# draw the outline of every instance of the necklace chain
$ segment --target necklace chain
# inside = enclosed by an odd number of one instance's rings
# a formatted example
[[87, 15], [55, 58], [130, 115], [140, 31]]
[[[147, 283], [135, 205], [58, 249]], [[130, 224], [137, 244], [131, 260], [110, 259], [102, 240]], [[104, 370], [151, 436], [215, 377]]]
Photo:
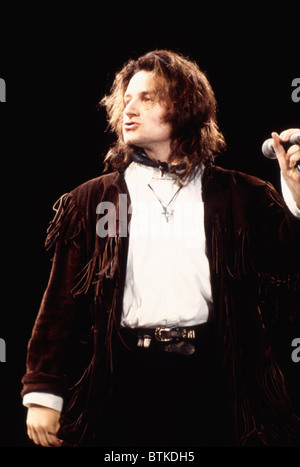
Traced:
[[154, 194], [161, 205], [163, 209], [162, 215], [163, 214], [164, 215], [167, 222], [169, 222], [172, 218], [175, 210], [171, 209], [171, 204], [174, 203], [175, 200], [178, 195], [180, 190], [181, 190], [182, 186], [181, 185], [172, 197], [170, 201], [165, 205], [157, 194], [154, 190], [152, 186], [149, 183], [148, 186], [150, 189]]

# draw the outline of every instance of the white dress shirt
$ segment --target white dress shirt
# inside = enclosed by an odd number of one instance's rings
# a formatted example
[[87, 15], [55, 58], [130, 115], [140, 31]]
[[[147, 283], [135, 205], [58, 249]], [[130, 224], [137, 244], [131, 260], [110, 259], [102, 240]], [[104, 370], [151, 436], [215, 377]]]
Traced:
[[[163, 209], [154, 192], [149, 188], [148, 183], [166, 206], [178, 189], [176, 179], [169, 175], [162, 175], [160, 170], [133, 162], [124, 173], [131, 200], [132, 218], [130, 225], [130, 236], [121, 325], [125, 327], [154, 327], [158, 325], [179, 326], [191, 326], [206, 322], [212, 302], [209, 265], [206, 253], [206, 242], [204, 228], [204, 208], [201, 191], [201, 173], [190, 182], [182, 187], [169, 207], [173, 212], [173, 216], [168, 223], [163, 213]], [[61, 411], [63, 404], [63, 398], [51, 394], [31, 392], [23, 397], [23, 405], [38, 404]], [[300, 218], [300, 210], [296, 205], [283, 177], [281, 177], [282, 193], [286, 203], [293, 215]]]
[[[179, 187], [175, 176], [163, 175], [160, 170], [133, 162], [125, 171], [125, 179], [131, 198], [132, 219], [130, 225], [130, 236], [121, 325], [127, 327], [154, 327], [158, 325], [179, 326], [192, 326], [206, 322], [212, 303], [209, 263], [206, 253], [206, 243], [204, 229], [204, 209], [201, 190], [201, 173], [178, 191]], [[166, 206], [178, 190], [174, 200], [168, 207], [173, 210], [173, 217], [168, 221], [163, 214], [163, 208], [155, 194]], [[155, 192], [149, 188], [149, 183]]]

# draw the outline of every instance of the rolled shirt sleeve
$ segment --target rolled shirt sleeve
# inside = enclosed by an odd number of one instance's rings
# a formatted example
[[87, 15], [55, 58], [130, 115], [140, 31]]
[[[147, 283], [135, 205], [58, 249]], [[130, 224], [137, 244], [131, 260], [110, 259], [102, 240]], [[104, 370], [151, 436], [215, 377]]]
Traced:
[[291, 212], [295, 217], [300, 218], [300, 210], [297, 205], [291, 193], [283, 176], [281, 172], [281, 182], [282, 194], [285, 202], [287, 206]]

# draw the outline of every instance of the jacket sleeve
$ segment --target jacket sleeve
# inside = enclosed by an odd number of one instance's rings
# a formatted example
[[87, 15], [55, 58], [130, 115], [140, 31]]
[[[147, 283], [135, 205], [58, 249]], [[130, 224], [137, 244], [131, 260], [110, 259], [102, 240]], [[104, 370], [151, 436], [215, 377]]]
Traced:
[[26, 372], [22, 380], [23, 385], [22, 396], [30, 392], [47, 392], [63, 397], [66, 389], [70, 384], [76, 373], [80, 374], [80, 367], [82, 363], [82, 350], [86, 348], [89, 329], [89, 309], [86, 299], [75, 297], [72, 291], [76, 283], [77, 276], [83, 267], [86, 257], [85, 238], [83, 222], [72, 196], [67, 194], [61, 197], [54, 208], [56, 213], [47, 231], [46, 250], [54, 249], [53, 263], [49, 279], [31, 335], [28, 346], [26, 365]]
[[267, 323], [277, 323], [279, 327], [285, 323], [292, 328], [292, 332], [295, 338], [299, 334], [300, 314], [300, 228], [300, 218], [296, 217], [271, 185], [267, 183], [265, 187], [265, 193], [257, 207], [255, 215], [255, 228], [252, 233], [252, 246], [251, 257], [258, 276], [260, 289], [260, 299], [262, 308], [269, 311], [263, 315]]
[[299, 284], [299, 275], [300, 245], [299, 241], [300, 235], [300, 219], [294, 215], [270, 183], [266, 183], [264, 196], [262, 198], [255, 211], [255, 230], [253, 234], [255, 249], [254, 257], [256, 258], [258, 269], [262, 271], [266, 271], [266, 275], [274, 284], [281, 285], [293, 284], [298, 290]]

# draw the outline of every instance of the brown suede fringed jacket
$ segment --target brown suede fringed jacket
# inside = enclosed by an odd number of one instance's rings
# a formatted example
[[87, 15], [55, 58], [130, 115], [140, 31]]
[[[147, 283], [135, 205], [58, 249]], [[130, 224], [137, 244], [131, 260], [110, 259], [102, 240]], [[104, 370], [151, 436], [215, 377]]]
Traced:
[[[214, 308], [213, 318], [217, 332], [216, 342], [228, 390], [234, 423], [237, 445], [242, 445], [255, 438], [263, 445], [276, 445], [278, 440], [288, 445], [294, 443], [299, 435], [299, 423], [275, 346], [272, 341], [280, 328], [290, 327], [295, 330], [293, 338], [299, 337], [300, 299], [300, 221], [291, 214], [281, 198], [270, 184], [251, 176], [209, 165], [203, 173], [203, 193], [207, 250], [210, 266]], [[119, 195], [124, 193], [130, 206], [129, 193], [122, 173], [112, 172], [89, 181], [60, 198], [55, 207], [56, 214], [48, 229], [45, 248], [54, 250], [52, 270], [29, 344], [26, 373], [23, 378], [23, 395], [33, 390], [61, 395], [65, 399], [59, 435], [69, 446], [80, 446], [87, 439], [91, 438], [108, 396], [114, 361], [114, 342], [118, 337], [122, 307], [129, 236], [124, 234], [124, 228], [119, 217]], [[101, 201], [109, 201], [116, 206], [116, 236], [99, 237], [95, 227], [101, 216], [96, 210]]]

